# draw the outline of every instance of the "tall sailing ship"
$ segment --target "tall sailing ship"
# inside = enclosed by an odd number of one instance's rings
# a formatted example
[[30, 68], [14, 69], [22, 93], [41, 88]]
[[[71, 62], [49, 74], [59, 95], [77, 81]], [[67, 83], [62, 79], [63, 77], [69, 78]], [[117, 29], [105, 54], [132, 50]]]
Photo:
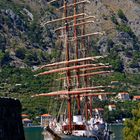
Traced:
[[[85, 27], [89, 24], [94, 24], [95, 16], [89, 16], [85, 13], [84, 6], [87, 3], [91, 3], [87, 0], [83, 0], [79, 1], [75, 0], [73, 2], [65, 0], [63, 0], [63, 6], [58, 9], [63, 11], [63, 18], [56, 19], [43, 23], [43, 26], [54, 23], [61, 22], [62, 26], [54, 30], [57, 32], [59, 38], [63, 43], [65, 55], [65, 60], [45, 65], [38, 68], [43, 70], [47, 67], [47, 71], [42, 72], [36, 75], [37, 76], [49, 75], [56, 73], [62, 76], [56, 80], [64, 83], [64, 88], [61, 90], [48, 93], [37, 94], [32, 97], [45, 96], [52, 96], [62, 98], [67, 101], [67, 113], [66, 117], [57, 122], [56, 119], [50, 121], [48, 126], [44, 130], [44, 140], [63, 139], [81, 139], [104, 140], [110, 140], [110, 133], [105, 122], [103, 120], [99, 113], [93, 114], [92, 101], [94, 97], [101, 95], [109, 95], [114, 93], [109, 92], [105, 92], [107, 88], [112, 88], [112, 86], [96, 86], [90, 85], [91, 77], [97, 75], [108, 74], [113, 72], [109, 69], [112, 67], [108, 64], [99, 63], [99, 59], [105, 56], [87, 56], [87, 50], [86, 45], [90, 37], [96, 35], [103, 35], [103, 32], [95, 32], [87, 33]], [[73, 110], [72, 106], [74, 101], [76, 101], [77, 114], [73, 114]], [[55, 2], [58, 0], [53, 0], [47, 3], [50, 4]], [[82, 103], [84, 99], [84, 108]], [[85, 113], [82, 113], [83, 108]]]

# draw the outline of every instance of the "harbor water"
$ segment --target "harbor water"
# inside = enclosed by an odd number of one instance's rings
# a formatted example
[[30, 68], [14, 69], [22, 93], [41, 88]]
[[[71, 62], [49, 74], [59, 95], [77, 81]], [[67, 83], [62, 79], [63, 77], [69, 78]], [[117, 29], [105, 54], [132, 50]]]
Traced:
[[110, 125], [109, 128], [113, 133], [111, 136], [112, 136], [111, 139], [112, 140], [123, 140], [123, 125]]
[[[25, 129], [24, 127], [25, 135], [25, 140], [43, 140], [43, 138], [42, 134], [43, 128], [39, 127], [26, 127]], [[123, 125], [110, 125], [109, 128], [112, 132], [114, 132], [112, 135], [112, 136], [111, 140], [123, 140], [122, 133]]]
[[25, 127], [24, 130], [25, 136], [25, 140], [43, 140], [43, 135], [42, 134], [43, 128], [39, 127]]

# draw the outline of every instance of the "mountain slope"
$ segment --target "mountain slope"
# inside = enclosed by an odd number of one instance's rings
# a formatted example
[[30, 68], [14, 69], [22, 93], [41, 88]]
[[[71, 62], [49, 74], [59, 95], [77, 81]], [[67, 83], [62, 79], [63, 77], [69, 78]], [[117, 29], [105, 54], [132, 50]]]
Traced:
[[[17, 67], [26, 67], [31, 66], [38, 65], [42, 63], [50, 62], [52, 59], [54, 62], [56, 58], [61, 55], [61, 42], [56, 40], [56, 34], [53, 33], [53, 26], [49, 25], [44, 28], [41, 25], [42, 22], [57, 18], [58, 14], [56, 10], [56, 5], [52, 6], [48, 6], [46, 0], [38, 2], [34, 0], [33, 1], [27, 0], [21, 1], [17, 0], [13, 0], [7, 1], [5, 0], [0, 2], [0, 46], [1, 44], [0, 53], [0, 62], [1, 66], [5, 65], [9, 65]], [[96, 24], [87, 26], [90, 31], [104, 31], [106, 35], [99, 37], [94, 42], [94, 46], [96, 51], [101, 54], [108, 54], [110, 61], [112, 61], [112, 56], [110, 54], [118, 60], [120, 60], [116, 62], [111, 62], [122, 67], [117, 69], [123, 71], [130, 73], [139, 72], [140, 68], [140, 55], [139, 51], [140, 49], [140, 45], [139, 41], [140, 39], [139, 18], [140, 13], [139, 9], [140, 5], [138, 2], [130, 0], [119, 1], [113, 0], [95, 0], [97, 1], [91, 1], [91, 3], [85, 7], [85, 12], [91, 15], [95, 15], [97, 19]]]
[[[0, 62], [1, 66], [10, 64], [11, 66], [20, 67], [25, 67], [30, 66], [37, 65], [47, 60], [47, 61], [52, 57], [50, 56], [49, 55], [49, 48], [53, 49], [54, 45], [54, 41], [51, 40], [55, 38], [54, 37], [49, 30], [49, 29], [44, 32], [43, 28], [40, 25], [41, 15], [43, 12], [40, 6], [34, 1], [28, 4], [27, 0], [23, 2], [19, 1], [10, 1], [6, 2], [6, 0], [1, 2], [0, 3], [0, 46], [1, 44], [0, 51]], [[46, 12], [50, 13], [49, 10], [49, 6]]]
[[89, 13], [96, 16], [97, 20], [98, 21], [96, 25], [90, 27], [90, 31], [93, 27], [93, 30], [105, 31], [106, 34], [98, 41], [97, 46], [98, 49], [101, 54], [108, 54], [111, 59], [115, 58], [120, 60], [119, 63], [122, 64], [123, 70], [125, 72], [132, 73], [139, 72], [140, 62], [140, 52], [139, 54], [140, 46], [140, 21], [140, 13], [139, 9], [140, 5], [134, 1], [128, 0], [121, 1], [117, 0], [100, 0], [96, 1], [93, 1], [88, 5], [86, 9], [87, 13]]

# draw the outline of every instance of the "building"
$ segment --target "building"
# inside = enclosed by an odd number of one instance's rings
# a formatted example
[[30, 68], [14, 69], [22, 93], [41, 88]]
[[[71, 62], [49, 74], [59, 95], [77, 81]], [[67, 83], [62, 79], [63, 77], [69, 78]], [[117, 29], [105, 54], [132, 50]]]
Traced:
[[104, 111], [104, 109], [102, 108], [95, 108], [94, 110], [95, 114], [99, 114], [102, 115]]
[[21, 117], [24, 118], [28, 118], [30, 116], [27, 114], [21, 114]]
[[28, 127], [32, 125], [32, 121], [28, 118], [30, 116], [27, 114], [21, 114], [23, 126], [24, 126]]
[[110, 111], [116, 110], [116, 105], [112, 104], [108, 105], [109, 112]]
[[52, 117], [50, 114], [45, 114], [41, 115], [41, 126], [45, 126], [48, 125], [48, 124]]
[[23, 119], [22, 120], [23, 126], [30, 127], [28, 126], [32, 126], [32, 121], [30, 119], [26, 118], [25, 118]]
[[107, 98], [106, 94], [102, 94], [98, 95], [98, 97], [101, 101], [106, 100], [107, 100]]
[[119, 99], [123, 101], [130, 100], [129, 93], [127, 92], [119, 92], [117, 96], [118, 98]]
[[140, 101], [140, 96], [134, 96], [133, 99], [135, 101]]
[[111, 81], [111, 85], [114, 85], [115, 86], [120, 84], [120, 82], [118, 81]]

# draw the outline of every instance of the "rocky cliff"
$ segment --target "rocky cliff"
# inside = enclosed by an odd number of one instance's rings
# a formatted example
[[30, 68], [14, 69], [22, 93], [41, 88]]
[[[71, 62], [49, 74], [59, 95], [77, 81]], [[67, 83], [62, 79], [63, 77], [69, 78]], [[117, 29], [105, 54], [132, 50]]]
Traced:
[[[49, 6], [45, 0], [40, 1], [32, 0], [4, 0], [0, 2], [0, 63], [1, 67], [5, 65], [9, 65], [17, 67], [25, 67], [37, 65], [51, 61], [55, 61], [61, 54], [61, 41], [56, 40], [56, 36], [53, 32], [54, 27], [51, 25], [49, 25], [44, 28], [41, 25], [42, 21], [46, 21], [57, 18], [59, 13], [57, 12], [56, 8], [59, 4], [54, 4], [53, 6]], [[135, 0], [92, 0], [85, 8], [85, 12], [89, 15], [96, 15], [96, 23], [94, 24], [88, 25], [88, 30], [93, 31], [104, 31], [105, 35], [95, 38], [94, 45], [95, 49], [98, 53], [108, 55], [108, 59], [114, 66], [115, 70], [131, 73], [135, 73], [140, 71], [140, 33], [140, 5], [139, 1]]]
[[[25, 0], [27, 1], [9, 0], [10, 1], [6, 0], [0, 2], [0, 47], [0, 64], [1, 66], [8, 65], [22, 68], [35, 65], [38, 65], [43, 62], [49, 61], [51, 58], [50, 51], [50, 47], [52, 51], [53, 50], [54, 42], [56, 41], [51, 41], [56, 38], [51, 32], [49, 29], [50, 27], [46, 27], [49, 28], [44, 30], [41, 26], [40, 23], [43, 17], [44, 19], [47, 14], [47, 18], [50, 18], [49, 13], [54, 11], [51, 8], [46, 6], [47, 8], [43, 7], [45, 4], [42, 6], [43, 2], [41, 3], [35, 1], [31, 1]], [[53, 15], [50, 16], [53, 17]]]
[[105, 35], [97, 42], [97, 47], [100, 53], [109, 55], [111, 59], [119, 59], [119, 63], [121, 64], [122, 70], [126, 72], [131, 73], [139, 72], [140, 64], [140, 57], [139, 59], [140, 53], [139, 54], [140, 44], [140, 15], [140, 5], [138, 1], [126, 0], [120, 1], [122, 0], [94, 0], [86, 7], [86, 11], [92, 15], [95, 15], [97, 19], [97, 24], [92, 27], [93, 25], [89, 29], [93, 28], [93, 30], [101, 31], [105, 31]]

